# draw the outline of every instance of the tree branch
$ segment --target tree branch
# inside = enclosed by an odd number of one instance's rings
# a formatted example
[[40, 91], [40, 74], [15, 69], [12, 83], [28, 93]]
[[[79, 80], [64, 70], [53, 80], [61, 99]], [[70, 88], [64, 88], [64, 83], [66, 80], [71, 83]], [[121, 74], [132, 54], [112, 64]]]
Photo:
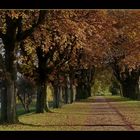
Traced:
[[[46, 11], [42, 10], [44, 11], [41, 10], [39, 14], [39, 17], [37, 22], [32, 24], [32, 27], [31, 28], [21, 32], [21, 30], [20, 29], [18, 33], [17, 36], [17, 41], [21, 41], [25, 39], [33, 33], [34, 31], [38, 26], [39, 25], [42, 23], [46, 15]], [[19, 23], [19, 28], [18, 26], [19, 30], [21, 27], [20, 28], [21, 24], [20, 25], [21, 20]]]

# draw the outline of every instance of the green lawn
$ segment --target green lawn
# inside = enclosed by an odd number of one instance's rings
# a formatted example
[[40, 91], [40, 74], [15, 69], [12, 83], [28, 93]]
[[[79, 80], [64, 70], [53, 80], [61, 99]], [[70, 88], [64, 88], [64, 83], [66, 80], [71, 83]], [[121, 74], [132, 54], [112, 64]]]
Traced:
[[[52, 113], [47, 113], [41, 114], [43, 113], [37, 114], [34, 113], [36, 112], [27, 113], [29, 114], [20, 115], [19, 118], [20, 124], [10, 125], [0, 125], [0, 130], [36, 130], [72, 130], [74, 129], [70, 126], [74, 123], [79, 124], [84, 123], [85, 119], [86, 121], [86, 116], [83, 116], [82, 113], [83, 112], [85, 112], [87, 106], [81, 106], [81, 102], [80, 104], [71, 104], [63, 106], [61, 109], [51, 109]], [[82, 109], [82, 112], [79, 110], [80, 109]], [[76, 111], [76, 115], [75, 113]]]
[[105, 98], [111, 101], [112, 99], [113, 102], [118, 101], [116, 102], [123, 101], [131, 101], [133, 100], [123, 97], [121, 97], [117, 95], [113, 96], [104, 96]]

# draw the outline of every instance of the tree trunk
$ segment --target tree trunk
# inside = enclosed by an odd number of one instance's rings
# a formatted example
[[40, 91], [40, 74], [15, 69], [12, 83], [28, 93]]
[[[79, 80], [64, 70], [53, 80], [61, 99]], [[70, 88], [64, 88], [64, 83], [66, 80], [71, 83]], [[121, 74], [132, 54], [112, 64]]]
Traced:
[[25, 100], [23, 99], [22, 98], [19, 94], [17, 94], [18, 98], [22, 104], [22, 105], [24, 109], [26, 113], [27, 111], [25, 103]]
[[[29, 107], [28, 99], [25, 98], [24, 108], [26, 113], [29, 113], [30, 112]], [[25, 94], [25, 96], [26, 96], [26, 95]]]
[[130, 82], [126, 82], [128, 81], [122, 83], [122, 93], [124, 97], [127, 97], [135, 100], [139, 98], [139, 93], [140, 95], [139, 91], [139, 87], [137, 86], [139, 86], [137, 82], [132, 82], [134, 81]]
[[135, 82], [131, 84], [130, 91], [131, 91], [130, 94], [130, 98], [138, 100], [139, 94], [139, 92], [138, 83], [135, 83]]
[[82, 87], [82, 99], [86, 99], [88, 96], [87, 89], [87, 85], [83, 84]]
[[45, 111], [47, 112], [51, 112], [49, 108], [49, 103], [48, 98], [47, 94], [48, 96], [47, 89], [47, 84], [45, 84], [44, 93], [44, 103]]
[[73, 103], [74, 100], [73, 99], [74, 94], [73, 91], [73, 86], [71, 84], [70, 93], [70, 103]]
[[67, 87], [66, 86], [66, 90], [65, 94], [66, 98], [65, 97], [66, 101], [65, 103], [67, 104], [71, 103], [71, 89]]
[[119, 92], [121, 97], [123, 97], [122, 85], [123, 84], [119, 83]]
[[128, 86], [126, 83], [122, 83], [121, 87], [122, 89], [122, 93], [123, 97], [129, 97], [128, 92], [129, 92], [128, 89], [129, 91]]
[[87, 88], [88, 92], [88, 97], [91, 97], [91, 87], [89, 83]]
[[76, 99], [76, 86], [73, 86], [73, 103]]
[[6, 85], [2, 86], [1, 93], [1, 122], [7, 122], [7, 92], [5, 86]]
[[68, 96], [67, 91], [67, 87], [65, 87], [65, 92], [64, 99], [66, 105], [68, 102]]
[[78, 84], [77, 88], [76, 86], [76, 92], [77, 92], [76, 96], [76, 100], [82, 99], [82, 88], [81, 90], [82, 85], [80, 84], [81, 85]]
[[36, 110], [36, 113], [44, 113], [44, 111], [49, 112], [50, 110], [49, 111], [48, 100], [46, 99], [47, 97], [47, 85], [44, 83], [38, 85], [37, 94]]
[[62, 102], [64, 105], [65, 101], [65, 88], [66, 87], [62, 86]]
[[14, 81], [9, 79], [9, 81], [7, 81], [7, 96], [8, 94], [7, 99], [7, 119], [8, 123], [16, 123], [17, 122], [16, 109], [16, 91], [14, 90], [16, 90], [15, 86], [15, 82]]
[[60, 96], [59, 94], [60, 103], [59, 101], [59, 106], [62, 107], [63, 99], [63, 87], [61, 85], [59, 88], [59, 92]]
[[58, 92], [57, 94], [58, 90], [58, 89], [55, 85], [54, 87], [54, 91], [53, 102], [53, 108], [57, 108], [57, 96]]
[[65, 88], [65, 103], [67, 104], [71, 102], [71, 84], [70, 79], [68, 74], [66, 77], [66, 81], [65, 85], [66, 83]]
[[62, 94], [63, 90], [61, 86], [59, 87], [55, 85], [54, 88], [54, 102], [53, 107], [56, 108], [61, 108], [62, 107], [62, 103], [63, 97], [62, 96], [63, 92]]
[[88, 85], [87, 84], [85, 85], [84, 86], [83, 90], [84, 98], [85, 99], [89, 97]]
[[[16, 76], [17, 72], [16, 67], [15, 54], [14, 50], [11, 50], [11, 48], [9, 48], [13, 46], [8, 46], [6, 48], [5, 55], [5, 59], [6, 75], [5, 73], [6, 77], [5, 80], [6, 86], [5, 84], [6, 90], [6, 94], [4, 95], [3, 93], [2, 98], [3, 99], [5, 100], [1, 102], [3, 102], [1, 107], [2, 109], [2, 113], [3, 111], [4, 116], [2, 117], [3, 121], [3, 122], [10, 123], [17, 123], [18, 121], [18, 119], [16, 113], [16, 85], [15, 87], [16, 80]], [[7, 101], [7, 105], [5, 107], [5, 105]], [[16, 44], [14, 43], [13, 43], [14, 45]], [[3, 118], [4, 117], [5, 115], [5, 118]]]
[[[5, 38], [3, 38], [3, 40], [5, 51], [5, 80], [6, 86], [5, 84], [6, 90], [6, 95], [2, 95], [4, 96], [1, 98], [5, 100], [1, 107], [3, 111], [3, 113], [5, 117], [5, 119], [3, 119], [3, 122], [10, 123], [17, 123], [18, 121], [18, 119], [16, 113], [16, 86], [15, 86], [17, 75], [16, 55], [16, 46], [17, 48], [18, 44], [16, 44], [16, 31], [17, 27], [16, 22], [7, 16], [6, 17], [6, 29], [7, 27]], [[6, 108], [5, 105], [6, 101], [7, 103]]]

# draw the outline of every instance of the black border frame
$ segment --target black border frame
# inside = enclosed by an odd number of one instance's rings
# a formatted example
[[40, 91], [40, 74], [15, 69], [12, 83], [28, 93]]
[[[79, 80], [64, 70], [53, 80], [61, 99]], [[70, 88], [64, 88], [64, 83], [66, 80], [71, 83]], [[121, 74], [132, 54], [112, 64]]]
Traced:
[[[138, 0], [3, 0], [0, 4], [0, 8], [3, 9], [139, 9], [140, 7], [140, 1]], [[50, 140], [49, 139], [53, 140], [58, 139], [56, 140], [69, 139], [79, 139], [83, 140], [98, 139], [98, 140], [103, 139], [111, 140], [115, 138], [116, 139], [129, 139], [127, 138], [133, 139], [140, 136], [138, 131], [133, 132], [125, 131], [76, 131], [1, 131], [0, 134], [0, 139], [6, 140], [9, 139], [7, 138], [16, 140], [17, 139], [35, 139], [33, 140], [40, 139], [38, 140], [46, 139]]]
[[139, 9], [140, 7], [140, 1], [138, 0], [3, 0], [0, 4], [0, 8], [3, 9], [136, 9], [134, 8]]
[[138, 131], [1, 131], [0, 134], [0, 138], [6, 140], [9, 138], [9, 139], [20, 140], [18, 139], [23, 140], [28, 139], [41, 140], [45, 139], [46, 140], [65, 140], [69, 139], [71, 140], [75, 139], [85, 140], [94, 140], [98, 139], [99, 140], [103, 139], [110, 140], [116, 139], [118, 140], [133, 139], [131, 140], [138, 139], [140, 136], [140, 132]]

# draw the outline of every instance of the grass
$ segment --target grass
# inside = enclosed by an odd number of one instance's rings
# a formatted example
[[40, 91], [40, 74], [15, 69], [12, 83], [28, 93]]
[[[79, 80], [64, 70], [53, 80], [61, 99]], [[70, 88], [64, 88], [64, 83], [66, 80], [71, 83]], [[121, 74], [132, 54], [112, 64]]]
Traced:
[[[72, 129], [71, 125], [76, 122], [76, 124], [83, 124], [86, 118], [86, 116], [80, 115], [81, 111], [79, 110], [80, 106], [78, 105], [72, 104], [74, 105], [65, 105], [63, 108], [59, 109], [53, 109], [52, 112], [54, 113], [50, 113], [38, 114], [32, 113], [26, 114], [19, 116], [19, 121], [21, 122], [20, 124], [10, 125], [2, 125], [0, 126], [0, 130], [35, 130], [69, 130], [73, 130], [73, 127]], [[85, 106], [83, 111], [85, 110], [86, 112], [86, 106]], [[76, 110], [77, 114], [71, 112], [75, 112]]]
[[[17, 110], [17, 115], [19, 116], [25, 114], [26, 114], [26, 113], [23, 107], [19, 107], [21, 108]], [[35, 105], [33, 104], [31, 105], [30, 106], [30, 112], [35, 112]]]
[[90, 97], [87, 99], [81, 99], [76, 102], [86, 102], [84, 103], [91, 102], [95, 102], [95, 97], [93, 96], [94, 97]]
[[131, 99], [123, 97], [117, 96], [119, 95], [116, 95], [112, 96], [104, 96], [106, 99], [111, 101], [112, 100], [114, 102], [127, 101], [133, 101]]

